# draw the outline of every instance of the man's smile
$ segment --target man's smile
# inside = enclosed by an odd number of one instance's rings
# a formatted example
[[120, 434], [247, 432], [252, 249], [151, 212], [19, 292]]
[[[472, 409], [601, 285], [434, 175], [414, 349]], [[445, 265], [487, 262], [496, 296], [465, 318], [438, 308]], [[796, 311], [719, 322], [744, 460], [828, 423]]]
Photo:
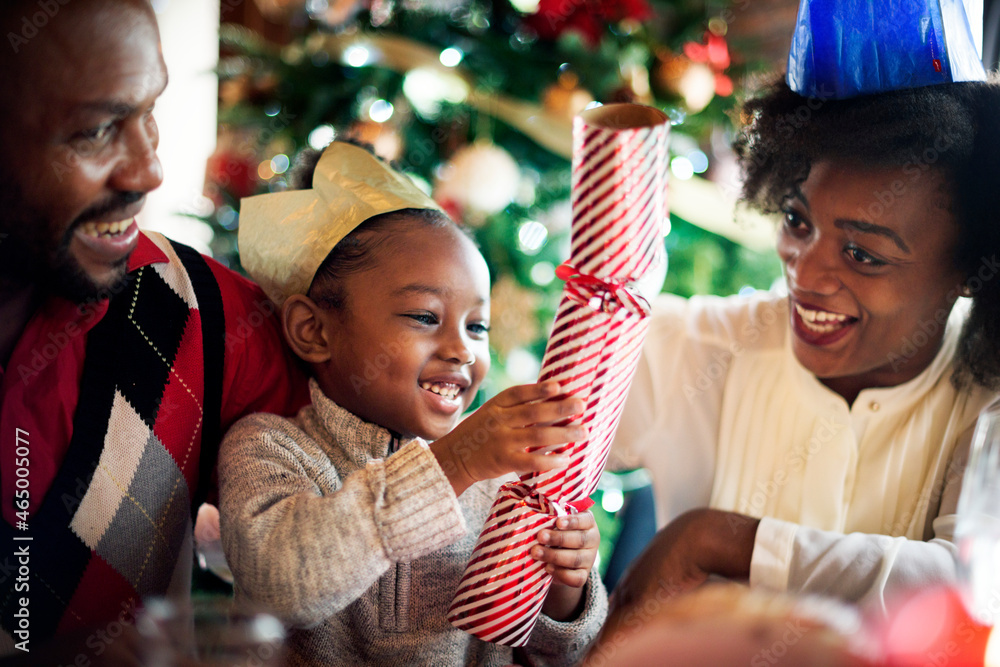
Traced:
[[78, 225], [72, 234], [77, 250], [74, 254], [81, 265], [92, 264], [116, 264], [126, 260], [138, 243], [139, 229], [133, 217], [129, 219], [115, 222], [89, 222]]

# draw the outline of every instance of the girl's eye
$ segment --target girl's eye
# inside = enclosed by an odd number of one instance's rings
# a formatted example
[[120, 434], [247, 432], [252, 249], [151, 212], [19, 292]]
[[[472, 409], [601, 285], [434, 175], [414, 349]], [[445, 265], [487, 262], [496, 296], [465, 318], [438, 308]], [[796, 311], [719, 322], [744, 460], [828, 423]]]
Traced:
[[430, 326], [435, 325], [439, 323], [437, 316], [432, 313], [424, 312], [420, 313], [414, 313], [406, 314], [405, 316], [423, 325]]
[[845, 248], [844, 251], [853, 262], [864, 265], [876, 267], [883, 266], [887, 263], [875, 257], [853, 243], [849, 243]]
[[489, 330], [489, 325], [485, 323], [478, 323], [470, 323], [467, 328], [470, 332], [477, 335], [484, 336], [488, 334]]

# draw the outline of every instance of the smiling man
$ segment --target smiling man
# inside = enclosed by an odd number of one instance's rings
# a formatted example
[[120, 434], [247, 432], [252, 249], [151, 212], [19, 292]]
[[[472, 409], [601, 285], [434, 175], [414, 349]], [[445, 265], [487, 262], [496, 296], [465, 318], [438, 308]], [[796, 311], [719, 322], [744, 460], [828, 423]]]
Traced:
[[[209, 487], [219, 433], [241, 415], [259, 410], [289, 414], [306, 400], [300, 374], [283, 350], [270, 303], [255, 285], [185, 247], [139, 229], [134, 218], [162, 178], [153, 108], [168, 81], [154, 13], [144, 0], [76, 0], [61, 3], [9, 2], [0, 7], [0, 82], [7, 102], [0, 110], [0, 550], [0, 653], [31, 650], [53, 635], [78, 631], [88, 660], [100, 656], [102, 643], [86, 632], [119, 618], [145, 595], [189, 595], [191, 564], [191, 514]], [[23, 580], [6, 574], [19, 567], [10, 554], [21, 544], [30, 544], [30, 564]], [[27, 623], [18, 615], [25, 607], [31, 612]]]

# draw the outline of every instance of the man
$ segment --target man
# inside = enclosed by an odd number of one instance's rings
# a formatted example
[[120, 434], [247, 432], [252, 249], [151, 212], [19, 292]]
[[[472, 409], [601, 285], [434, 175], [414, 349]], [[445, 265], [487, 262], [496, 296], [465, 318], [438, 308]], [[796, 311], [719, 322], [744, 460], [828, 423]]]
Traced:
[[191, 566], [191, 513], [210, 484], [218, 435], [237, 417], [256, 410], [290, 414], [307, 399], [301, 375], [284, 351], [270, 303], [256, 286], [187, 248], [139, 231], [134, 221], [147, 193], [162, 181], [153, 106], [167, 83], [154, 12], [145, 0], [7, 1], [0, 9], [0, 86], [5, 102], [0, 110], [0, 524], [0, 653], [25, 654], [53, 636], [76, 632], [82, 647], [74, 659], [79, 665], [101, 656], [114, 639], [109, 629], [130, 624], [142, 596], [189, 594]]

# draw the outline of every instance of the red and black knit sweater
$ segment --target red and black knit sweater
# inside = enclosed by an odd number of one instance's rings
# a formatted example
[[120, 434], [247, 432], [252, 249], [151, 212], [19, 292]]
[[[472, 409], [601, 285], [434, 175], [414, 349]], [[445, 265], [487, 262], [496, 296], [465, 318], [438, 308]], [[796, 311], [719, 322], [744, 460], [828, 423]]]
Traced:
[[[28, 600], [32, 641], [130, 616], [138, 600], [148, 595], [187, 594], [190, 585], [192, 509], [210, 486], [218, 437], [238, 416], [259, 411], [291, 414], [308, 400], [303, 376], [281, 342], [273, 307], [256, 285], [185, 247], [153, 234], [143, 235], [130, 261], [128, 283], [108, 300], [80, 307], [52, 297], [28, 323], [0, 380], [0, 544], [0, 626], [17, 642], [18, 610]], [[30, 552], [28, 576], [19, 578], [17, 548]]]

